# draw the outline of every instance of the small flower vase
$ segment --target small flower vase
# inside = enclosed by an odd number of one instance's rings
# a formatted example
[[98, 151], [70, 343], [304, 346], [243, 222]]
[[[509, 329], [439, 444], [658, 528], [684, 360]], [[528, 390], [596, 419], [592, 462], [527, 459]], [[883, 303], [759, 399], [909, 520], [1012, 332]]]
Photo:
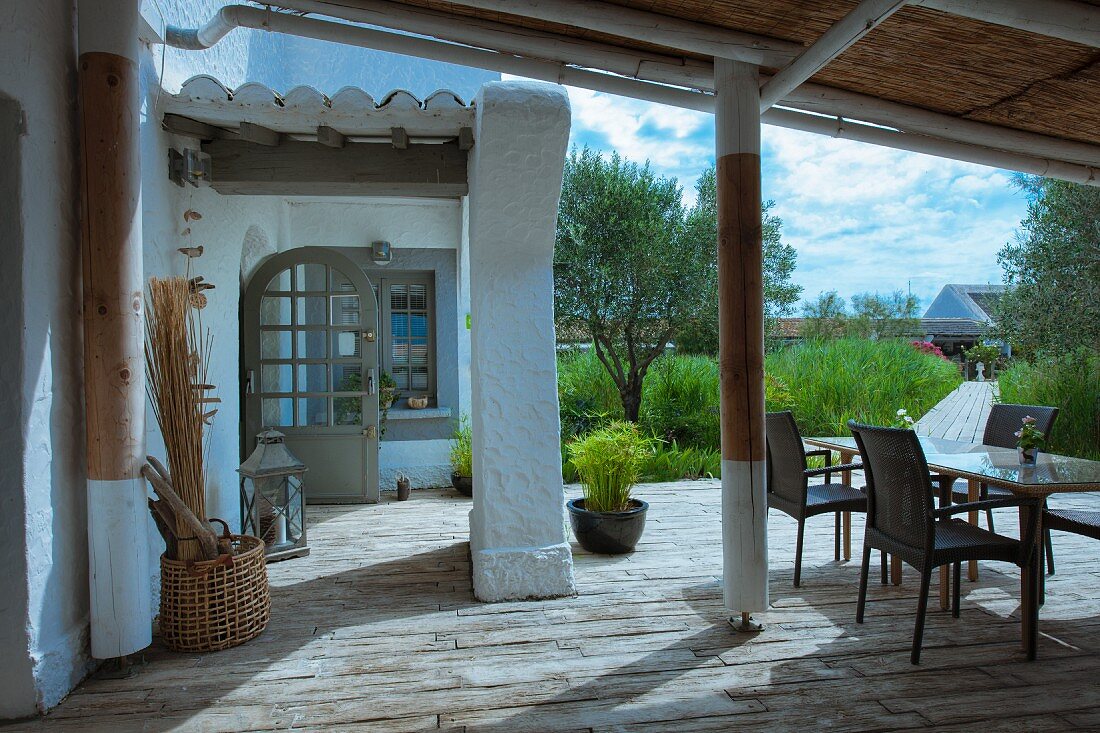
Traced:
[[1018, 446], [1018, 451], [1019, 463], [1022, 465], [1028, 465], [1032, 466], [1036, 465], [1039, 452], [1038, 448], [1025, 449]]

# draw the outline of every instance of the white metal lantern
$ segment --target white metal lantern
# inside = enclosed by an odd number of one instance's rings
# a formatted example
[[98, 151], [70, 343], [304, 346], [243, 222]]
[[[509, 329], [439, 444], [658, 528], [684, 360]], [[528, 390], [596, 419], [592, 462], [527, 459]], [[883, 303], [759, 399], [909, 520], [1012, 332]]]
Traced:
[[268, 561], [307, 555], [304, 489], [303, 477], [308, 468], [287, 449], [283, 433], [269, 429], [258, 434], [256, 448], [237, 471], [241, 475], [240, 494], [243, 532], [261, 538], [265, 544], [265, 556]]

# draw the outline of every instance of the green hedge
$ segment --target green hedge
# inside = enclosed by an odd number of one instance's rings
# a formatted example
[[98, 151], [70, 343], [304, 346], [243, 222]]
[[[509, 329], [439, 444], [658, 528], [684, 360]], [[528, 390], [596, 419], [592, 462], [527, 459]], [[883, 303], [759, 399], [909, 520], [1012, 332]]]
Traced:
[[790, 393], [790, 407], [804, 435], [848, 435], [847, 420], [852, 419], [869, 424], [892, 425], [898, 408], [904, 408], [915, 420], [928, 411], [962, 382], [957, 365], [940, 357], [922, 352], [906, 340], [840, 339], [799, 343], [769, 355], [766, 362], [766, 371], [786, 384]]
[[[791, 409], [805, 435], [846, 435], [848, 418], [875, 424], [891, 424], [899, 407], [918, 418], [962, 382], [956, 364], [922, 352], [903, 340], [839, 339], [799, 343], [770, 354], [766, 362], [766, 401], [768, 410]], [[639, 423], [650, 434], [667, 442], [663, 450], [678, 453], [666, 462], [675, 463], [686, 450], [715, 451], [720, 447], [717, 363], [711, 357], [667, 354], [656, 361], [646, 376]], [[559, 357], [559, 394], [563, 439], [569, 441], [623, 415], [616, 387], [595, 354], [589, 350], [564, 353]]]
[[998, 383], [1001, 401], [1006, 403], [1056, 406], [1060, 410], [1047, 446], [1051, 452], [1100, 460], [1100, 353], [1088, 349], [1051, 358], [1040, 359], [1033, 362], [1017, 361], [999, 374]]

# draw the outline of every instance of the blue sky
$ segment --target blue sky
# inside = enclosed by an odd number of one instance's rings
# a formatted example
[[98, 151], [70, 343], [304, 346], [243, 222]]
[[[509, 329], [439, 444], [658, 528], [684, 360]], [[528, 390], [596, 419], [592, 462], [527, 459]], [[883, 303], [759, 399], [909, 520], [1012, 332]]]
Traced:
[[[784, 221], [783, 238], [799, 252], [794, 280], [804, 288], [803, 298], [815, 298], [819, 292], [835, 289], [846, 299], [857, 293], [911, 288], [926, 307], [944, 283], [1001, 283], [996, 253], [1013, 235], [1026, 211], [1026, 197], [1011, 184], [1011, 172], [773, 127], [763, 127], [763, 197], [776, 201], [774, 211]], [[676, 177], [685, 189], [685, 201], [694, 201], [694, 183], [700, 171], [713, 162], [713, 116], [574, 88], [569, 89], [573, 113], [572, 144], [613, 151], [637, 162], [648, 160], [659, 174]]]

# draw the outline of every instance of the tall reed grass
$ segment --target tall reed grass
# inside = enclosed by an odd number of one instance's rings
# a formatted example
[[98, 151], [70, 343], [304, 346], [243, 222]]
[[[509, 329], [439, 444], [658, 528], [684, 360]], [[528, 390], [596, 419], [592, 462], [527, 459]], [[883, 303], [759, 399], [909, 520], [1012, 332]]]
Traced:
[[579, 476], [584, 495], [586, 510], [602, 512], [622, 511], [628, 508], [632, 486], [639, 480], [641, 468], [647, 456], [652, 441], [644, 436], [636, 424], [623, 421], [614, 421], [569, 444], [569, 457]]
[[1001, 401], [1007, 403], [1055, 406], [1059, 408], [1059, 413], [1047, 442], [1047, 449], [1056, 453], [1100, 460], [1100, 353], [1090, 350], [1081, 350], [1052, 358], [1039, 359], [1032, 362], [1016, 361], [1000, 373], [998, 383]]
[[[216, 410], [208, 409], [216, 399], [207, 395], [209, 358], [212, 344], [210, 333], [204, 332], [191, 302], [191, 291], [188, 280], [182, 276], [163, 279], [151, 278], [147, 297], [145, 351], [150, 399], [164, 441], [173, 488], [180, 498], [201, 522], [207, 519], [205, 496], [204, 427]], [[197, 541], [181, 541], [178, 546], [179, 560], [199, 559], [203, 556]], [[181, 539], [193, 536], [190, 527], [178, 517], [176, 532]]]
[[942, 358], [921, 352], [904, 340], [874, 340], [847, 338], [833, 340], [805, 342], [793, 345], [769, 355], [766, 362], [766, 371], [784, 382], [788, 387], [792, 409], [803, 435], [846, 435], [848, 419], [879, 425], [890, 425], [900, 407], [918, 419], [961, 383], [962, 379], [956, 364]]

